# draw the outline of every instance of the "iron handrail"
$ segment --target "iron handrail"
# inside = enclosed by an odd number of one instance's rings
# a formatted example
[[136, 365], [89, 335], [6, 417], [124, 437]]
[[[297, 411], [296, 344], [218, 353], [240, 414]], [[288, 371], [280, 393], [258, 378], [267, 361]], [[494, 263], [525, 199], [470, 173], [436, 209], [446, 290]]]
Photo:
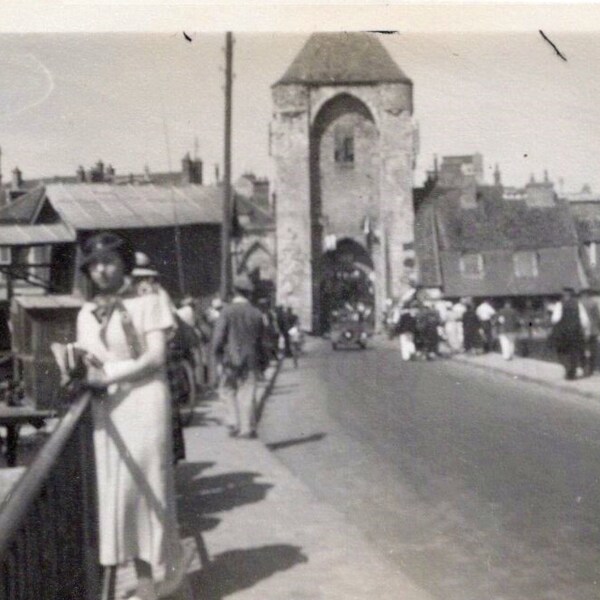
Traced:
[[23, 521], [30, 510], [65, 447], [73, 435], [78, 424], [91, 403], [91, 394], [87, 391], [80, 399], [73, 404], [61, 420], [57, 428], [45, 445], [43, 451], [39, 453], [12, 490], [9, 493], [0, 506], [0, 562], [19, 530]]

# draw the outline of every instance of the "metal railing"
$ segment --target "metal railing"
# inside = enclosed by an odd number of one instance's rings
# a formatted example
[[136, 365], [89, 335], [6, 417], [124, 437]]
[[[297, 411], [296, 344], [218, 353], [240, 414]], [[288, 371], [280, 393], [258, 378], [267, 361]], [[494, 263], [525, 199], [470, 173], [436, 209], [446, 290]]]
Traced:
[[89, 394], [84, 394], [68, 411], [38, 455], [0, 507], [0, 600], [96, 600], [100, 597], [101, 573], [98, 560], [97, 502], [93, 447], [91, 401]]

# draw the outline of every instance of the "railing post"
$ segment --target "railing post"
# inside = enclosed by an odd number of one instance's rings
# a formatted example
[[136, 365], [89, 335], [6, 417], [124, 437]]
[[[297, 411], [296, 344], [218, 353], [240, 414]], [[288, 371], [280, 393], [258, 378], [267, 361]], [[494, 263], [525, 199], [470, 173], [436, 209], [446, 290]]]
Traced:
[[98, 528], [98, 505], [95, 465], [93, 439], [93, 425], [91, 406], [83, 416], [81, 426], [79, 430], [79, 468], [81, 476], [83, 516], [83, 542], [86, 595], [86, 600], [99, 600], [101, 592], [101, 581], [102, 573], [99, 561]]

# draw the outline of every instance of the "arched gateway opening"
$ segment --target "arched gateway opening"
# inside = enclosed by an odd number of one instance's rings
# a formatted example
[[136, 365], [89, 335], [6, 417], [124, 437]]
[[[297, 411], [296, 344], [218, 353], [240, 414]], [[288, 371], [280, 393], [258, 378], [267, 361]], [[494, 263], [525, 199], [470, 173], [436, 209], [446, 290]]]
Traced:
[[329, 331], [332, 312], [344, 309], [356, 308], [361, 304], [365, 307], [373, 308], [375, 304], [374, 279], [374, 270], [372, 261], [368, 251], [362, 245], [351, 239], [342, 239], [337, 244], [336, 248], [325, 252], [322, 257], [322, 274], [320, 285], [321, 331]]
[[[351, 94], [342, 93], [325, 102], [314, 119], [310, 140], [310, 196], [312, 273], [313, 331], [321, 333], [329, 330], [331, 311], [347, 302], [361, 302], [373, 307], [375, 271], [365, 225], [379, 216], [379, 173], [378, 132], [373, 116], [366, 104]], [[333, 249], [326, 249], [328, 240], [339, 240]]]

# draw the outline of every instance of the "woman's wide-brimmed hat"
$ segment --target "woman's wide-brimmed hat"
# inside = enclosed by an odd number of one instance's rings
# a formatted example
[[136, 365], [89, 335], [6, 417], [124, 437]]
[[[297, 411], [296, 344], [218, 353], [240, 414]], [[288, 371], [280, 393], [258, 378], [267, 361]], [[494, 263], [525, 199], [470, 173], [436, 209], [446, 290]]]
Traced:
[[122, 259], [127, 273], [131, 272], [135, 265], [135, 257], [133, 248], [127, 239], [111, 232], [103, 232], [89, 238], [82, 244], [81, 253], [80, 270], [87, 273], [90, 264], [107, 256], [108, 254], [116, 252]]

